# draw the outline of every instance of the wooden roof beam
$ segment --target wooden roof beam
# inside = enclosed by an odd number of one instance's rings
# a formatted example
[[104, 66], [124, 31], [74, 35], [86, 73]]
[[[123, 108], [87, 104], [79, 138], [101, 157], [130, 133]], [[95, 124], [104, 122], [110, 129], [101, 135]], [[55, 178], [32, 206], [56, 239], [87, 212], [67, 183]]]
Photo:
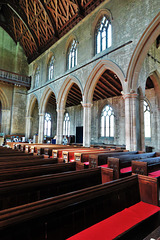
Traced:
[[112, 96], [116, 95], [116, 94], [113, 90], [109, 88], [102, 82], [98, 82], [99, 85], [103, 85], [102, 86], [107, 92], [111, 92], [107, 94], [111, 94], [109, 95]]
[[38, 0], [39, 2], [42, 6], [44, 10], [45, 11], [48, 18], [51, 24], [54, 31], [54, 37], [58, 40], [59, 39], [59, 35], [58, 31], [56, 27], [56, 24], [52, 16], [51, 15], [51, 14], [44, 1], [45, 0]]
[[76, 0], [76, 3], [78, 7], [79, 11], [80, 12], [78, 12], [80, 17], [83, 18], [85, 17], [85, 13], [84, 9], [81, 4], [81, 0]]
[[37, 49], [38, 51], [38, 40], [34, 32], [30, 27], [28, 24], [27, 18], [26, 15], [19, 5], [18, 5], [12, 0], [2, 0], [2, 4], [7, 4], [7, 5], [18, 17], [24, 24], [26, 27], [28, 31], [32, 37], [35, 43]]
[[119, 94], [121, 95], [121, 91], [120, 91], [108, 81], [102, 76], [101, 75], [101, 79], [105, 81], [107, 85], [108, 85], [113, 89]]

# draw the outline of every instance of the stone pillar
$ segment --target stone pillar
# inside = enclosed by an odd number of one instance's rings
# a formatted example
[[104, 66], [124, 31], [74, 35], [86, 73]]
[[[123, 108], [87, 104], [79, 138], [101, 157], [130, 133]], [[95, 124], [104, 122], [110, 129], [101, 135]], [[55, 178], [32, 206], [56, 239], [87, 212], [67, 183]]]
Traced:
[[5, 134], [6, 135], [10, 134], [10, 119], [11, 111], [10, 110], [6, 110], [2, 109], [2, 119], [1, 128], [1, 132]]
[[64, 115], [65, 109], [57, 109], [57, 133], [56, 144], [62, 144], [62, 139], [63, 141], [62, 137], [63, 139], [63, 127]]
[[31, 129], [31, 125], [32, 117], [28, 116], [26, 118], [26, 126], [25, 135], [26, 139], [29, 139], [30, 137]]
[[91, 109], [93, 105], [92, 103], [82, 103], [83, 109], [83, 146], [88, 147], [90, 147], [91, 135]]
[[145, 151], [145, 141], [144, 126], [144, 99], [142, 96], [140, 99], [140, 149], [141, 151]]
[[46, 114], [42, 113], [39, 113], [39, 123], [38, 138], [38, 143], [43, 143], [44, 133], [44, 115]]
[[139, 96], [135, 93], [128, 93], [130, 94], [125, 94], [123, 95], [125, 102], [125, 126], [126, 144], [126, 149], [132, 151], [136, 151], [137, 149], [137, 129], [136, 122], [137, 112], [139, 115], [139, 109], [137, 109], [137, 96]]

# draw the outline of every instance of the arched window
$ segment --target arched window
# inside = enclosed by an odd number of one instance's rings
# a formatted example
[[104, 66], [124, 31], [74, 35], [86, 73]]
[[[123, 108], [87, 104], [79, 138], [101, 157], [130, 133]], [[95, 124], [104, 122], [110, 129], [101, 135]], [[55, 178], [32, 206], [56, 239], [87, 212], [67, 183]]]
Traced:
[[114, 137], [114, 113], [112, 108], [108, 105], [106, 105], [103, 109], [101, 115], [101, 137]]
[[67, 113], [65, 113], [63, 125], [63, 135], [70, 136], [70, 121], [69, 114]]
[[74, 39], [69, 49], [68, 54], [68, 69], [70, 69], [76, 66], [77, 64], [77, 41]]
[[40, 67], [38, 66], [35, 73], [35, 87], [38, 87], [39, 86], [40, 72]]
[[44, 135], [50, 137], [51, 135], [51, 115], [48, 113], [45, 114], [44, 129]]
[[111, 27], [111, 23], [109, 19], [105, 16], [103, 16], [103, 17], [99, 22], [97, 26], [96, 32], [95, 36], [96, 34], [96, 53], [99, 53], [106, 49], [110, 47], [112, 43], [112, 38], [111, 34], [112, 35], [111, 31], [112, 31]]
[[144, 102], [144, 134], [146, 138], [150, 138], [151, 136], [151, 128], [150, 113], [150, 108], [147, 102], [145, 100]]
[[53, 55], [49, 63], [48, 70], [48, 80], [52, 80], [54, 77], [54, 58]]

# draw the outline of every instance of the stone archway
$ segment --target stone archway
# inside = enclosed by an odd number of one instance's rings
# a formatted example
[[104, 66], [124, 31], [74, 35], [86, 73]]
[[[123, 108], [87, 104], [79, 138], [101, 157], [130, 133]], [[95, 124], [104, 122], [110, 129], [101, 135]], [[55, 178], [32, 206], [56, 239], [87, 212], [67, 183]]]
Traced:
[[160, 13], [158, 13], [158, 14], [153, 20], [142, 35], [132, 55], [127, 72], [126, 78], [128, 82], [128, 91], [131, 89], [136, 92], [137, 90], [137, 84], [140, 71], [145, 58], [150, 47], [153, 43], [160, 33]]

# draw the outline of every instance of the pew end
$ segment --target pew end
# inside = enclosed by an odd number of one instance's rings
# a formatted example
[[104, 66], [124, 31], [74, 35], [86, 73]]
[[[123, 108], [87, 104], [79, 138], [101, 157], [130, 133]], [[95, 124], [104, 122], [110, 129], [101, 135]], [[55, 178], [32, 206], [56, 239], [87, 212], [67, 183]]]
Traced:
[[143, 175], [146, 175], [147, 177], [148, 173], [147, 162], [136, 161], [132, 161], [132, 173]]
[[101, 167], [101, 172], [102, 180], [102, 184], [108, 182], [113, 181], [113, 169], [109, 168]]
[[109, 157], [108, 158], [108, 168], [114, 169], [113, 170], [113, 177], [114, 181], [115, 179], [119, 179], [120, 177], [120, 163], [119, 158]]
[[[158, 206], [159, 206], [159, 182], [157, 178], [153, 178], [148, 176], [140, 175], [138, 175], [138, 177], [139, 188], [141, 201]], [[137, 175], [137, 174], [132, 173], [132, 175]]]
[[89, 154], [89, 168], [94, 168], [98, 166], [98, 155], [96, 154]]

